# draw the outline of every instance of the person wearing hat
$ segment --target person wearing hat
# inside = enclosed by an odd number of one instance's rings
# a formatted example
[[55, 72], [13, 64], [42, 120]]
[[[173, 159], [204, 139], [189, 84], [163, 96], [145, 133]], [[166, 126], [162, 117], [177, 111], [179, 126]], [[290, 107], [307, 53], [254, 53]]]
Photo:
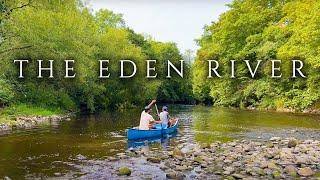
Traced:
[[162, 112], [159, 114], [160, 120], [160, 121], [162, 124], [162, 128], [167, 128], [174, 124], [175, 124], [176, 120], [175, 118], [170, 119], [172, 118], [169, 115], [168, 108], [167, 106], [163, 106], [162, 108]]
[[152, 101], [149, 105], [145, 107], [141, 114], [140, 121], [139, 129], [142, 130], [148, 130], [153, 127], [154, 124], [157, 123], [162, 123], [159, 121], [155, 121], [151, 114], [152, 112], [152, 108], [151, 110], [152, 104], [153, 106], [156, 102], [156, 100], [152, 100]]

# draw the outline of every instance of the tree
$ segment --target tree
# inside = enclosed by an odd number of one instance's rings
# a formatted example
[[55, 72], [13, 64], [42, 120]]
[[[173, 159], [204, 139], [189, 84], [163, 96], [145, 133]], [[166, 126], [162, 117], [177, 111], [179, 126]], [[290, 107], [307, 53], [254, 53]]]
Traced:
[[[235, 0], [230, 6], [230, 10], [225, 13], [220, 17], [219, 21], [205, 27], [205, 31], [202, 37], [197, 41], [200, 46], [193, 69], [193, 90], [197, 98], [201, 101], [211, 100], [216, 105], [242, 107], [253, 106], [263, 108], [290, 108], [302, 110], [310, 107], [317, 103], [319, 99], [318, 91], [320, 87], [318, 83], [319, 76], [317, 75], [319, 62], [318, 47], [319, 31], [317, 27], [319, 23], [319, 2], [312, 0], [294, 1], [296, 0], [263, 0], [259, 1], [247, 0]], [[238, 78], [232, 79], [229, 77], [209, 79], [206, 76], [208, 71], [206, 61], [210, 59], [217, 59], [223, 67], [220, 74], [230, 74], [229, 66], [230, 68], [229, 60], [235, 59], [239, 67], [236, 69]], [[290, 63], [292, 59], [300, 59], [304, 61], [306, 65], [305, 70], [309, 76], [307, 81], [301, 78], [295, 79], [289, 78], [291, 70], [291, 65]], [[280, 80], [270, 79], [270, 69], [267, 63], [271, 59], [278, 59], [282, 60], [282, 66], [283, 76]], [[242, 62], [245, 59], [253, 62], [259, 59], [263, 60], [262, 66], [259, 70], [257, 79], [248, 78], [248, 70]]]

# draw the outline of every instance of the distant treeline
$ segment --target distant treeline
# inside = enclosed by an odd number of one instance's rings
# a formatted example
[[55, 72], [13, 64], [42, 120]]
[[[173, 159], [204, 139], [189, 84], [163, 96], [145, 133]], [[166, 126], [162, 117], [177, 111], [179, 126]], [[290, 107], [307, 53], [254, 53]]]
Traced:
[[[202, 37], [197, 41], [201, 48], [198, 50], [197, 55], [193, 69], [193, 90], [195, 98], [203, 102], [212, 103], [217, 106], [252, 107], [272, 109], [281, 109], [286, 108], [300, 110], [304, 110], [310, 108], [319, 108], [320, 88], [320, 1], [316, 0], [234, 0], [229, 6], [229, 10], [221, 16], [219, 20], [205, 27], [205, 31]], [[219, 69], [221, 74], [230, 74], [230, 60], [236, 60], [237, 67], [235, 73], [238, 78], [233, 79], [229, 77], [207, 79], [208, 70], [207, 63], [208, 59], [217, 60], [222, 67]], [[303, 60], [304, 66], [303, 71], [307, 76], [307, 78], [292, 78], [292, 65], [291, 60]], [[282, 78], [276, 79], [270, 77], [271, 71], [270, 60], [275, 60], [282, 59], [281, 66]], [[248, 60], [254, 65], [258, 60], [262, 60], [257, 72], [257, 78], [252, 79], [249, 71], [243, 61]]]
[[[0, 2], [0, 106], [8, 106], [21, 103], [34, 105], [43, 107], [58, 108], [65, 110], [71, 110], [86, 109], [92, 112], [105, 109], [124, 109], [143, 105], [148, 101], [155, 98], [159, 101], [173, 103], [178, 102], [193, 103], [192, 86], [190, 76], [191, 68], [189, 63], [185, 69], [184, 78], [174, 74], [170, 80], [159, 74], [157, 78], [150, 80], [145, 78], [145, 59], [157, 60], [157, 71], [166, 73], [167, 59], [180, 68], [180, 61], [183, 57], [176, 45], [170, 42], [158, 42], [149, 37], [138, 34], [126, 26], [122, 16], [107, 10], [102, 10], [95, 12], [83, 5], [82, 1], [72, 0], [63, 1], [55, 0], [51, 1], [45, 0], [30, 1], [26, 0], [5, 0]], [[98, 79], [99, 67], [97, 60], [106, 59], [110, 60], [109, 65], [109, 73], [114, 74], [119, 74], [119, 59], [128, 59], [134, 61], [139, 70], [135, 77], [130, 79], [120, 79], [114, 76], [107, 79]], [[46, 60], [55, 59], [55, 74], [57, 78], [52, 79], [46, 78], [40, 79], [34, 78], [37, 74], [35, 62], [39, 59]], [[79, 72], [75, 79], [64, 79], [64, 59], [76, 59], [75, 71]], [[27, 59], [31, 61], [27, 66], [24, 79], [17, 79], [18, 67], [12, 63], [14, 59]]]
[[[5, 0], [0, 2], [0, 106], [8, 106], [20, 103], [71, 110], [86, 109], [92, 112], [105, 109], [122, 109], [140, 106], [155, 98], [160, 102], [173, 103], [197, 103], [213, 104], [217, 106], [250, 107], [273, 109], [281, 109], [285, 108], [301, 110], [319, 108], [320, 90], [320, 1], [314, 0], [234, 0], [229, 6], [229, 10], [220, 16], [219, 20], [205, 27], [204, 34], [197, 41], [200, 46], [194, 64], [188, 63], [184, 69], [184, 79], [176, 74], [170, 79], [166, 79], [165, 74], [159, 74], [156, 79], [145, 79], [146, 59], [157, 60], [157, 71], [165, 73], [168, 59], [179, 68], [181, 58], [192, 61], [192, 58], [183, 56], [175, 44], [170, 42], [158, 42], [149, 37], [141, 35], [136, 33], [126, 25], [121, 15], [105, 10], [94, 12], [77, 0], [57, 1], [40, 0], [36, 1], [20, 0]], [[139, 70], [133, 79], [120, 79], [115, 76], [105, 79], [99, 79], [97, 59], [110, 59], [109, 68], [110, 74], [119, 74], [119, 59], [133, 60]], [[55, 79], [35, 79], [37, 59], [47, 60], [55, 59]], [[75, 72], [84, 72], [77, 75], [75, 79], [64, 79], [64, 59], [76, 59]], [[15, 59], [26, 59], [30, 60], [24, 79], [17, 79], [18, 67], [11, 62]], [[222, 78], [208, 78], [208, 60], [217, 60], [221, 66], [219, 68]], [[292, 78], [292, 60], [301, 60], [304, 65], [303, 72], [308, 78]], [[281, 67], [282, 78], [276, 79], [270, 77], [271, 69], [270, 60], [281, 59]], [[247, 60], [255, 68], [257, 60], [262, 60], [258, 67], [255, 78], [251, 78], [249, 70], [243, 60]], [[235, 72], [236, 78], [230, 78], [230, 60], [234, 60], [237, 65]], [[133, 70], [127, 68], [127, 73]]]

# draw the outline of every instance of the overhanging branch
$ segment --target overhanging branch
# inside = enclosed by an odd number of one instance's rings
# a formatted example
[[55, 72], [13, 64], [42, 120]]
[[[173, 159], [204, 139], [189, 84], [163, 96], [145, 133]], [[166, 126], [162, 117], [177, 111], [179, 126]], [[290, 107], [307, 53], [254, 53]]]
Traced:
[[24, 8], [28, 6], [31, 6], [31, 2], [33, 1], [29, 0], [28, 3], [24, 4], [20, 6], [14, 7], [8, 10], [7, 9], [6, 15], [8, 16], [9, 15], [15, 10]]
[[33, 47], [31, 45], [27, 45], [27, 46], [18, 47], [6, 49], [2, 51], [0, 51], [0, 55], [1, 54], [11, 51], [20, 50], [29, 48]]

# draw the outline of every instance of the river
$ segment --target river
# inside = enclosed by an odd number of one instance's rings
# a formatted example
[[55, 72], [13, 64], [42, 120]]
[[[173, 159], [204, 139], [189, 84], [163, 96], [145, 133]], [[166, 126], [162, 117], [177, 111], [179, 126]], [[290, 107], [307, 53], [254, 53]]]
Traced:
[[125, 152], [129, 148], [144, 147], [155, 149], [166, 149], [174, 147], [180, 144], [197, 143], [209, 143], [217, 141], [225, 142], [236, 139], [241, 139], [263, 141], [275, 136], [282, 137], [295, 137], [299, 139], [320, 139], [320, 116], [314, 115], [252, 111], [223, 108], [217, 108], [198, 106], [170, 106], [171, 114], [181, 119], [178, 133], [169, 138], [157, 140], [150, 142], [127, 142], [125, 129], [129, 127], [137, 126], [139, 122], [140, 111], [134, 110], [123, 112], [102, 113], [97, 115], [79, 115], [73, 118], [69, 121], [64, 121], [58, 124], [53, 124], [28, 130], [23, 130], [0, 136], [0, 177], [7, 177], [15, 179], [28, 178], [43, 178], [63, 176], [69, 178], [79, 177], [90, 174], [85, 168], [81, 160], [86, 160], [92, 162], [100, 162], [109, 157], [119, 153]]

